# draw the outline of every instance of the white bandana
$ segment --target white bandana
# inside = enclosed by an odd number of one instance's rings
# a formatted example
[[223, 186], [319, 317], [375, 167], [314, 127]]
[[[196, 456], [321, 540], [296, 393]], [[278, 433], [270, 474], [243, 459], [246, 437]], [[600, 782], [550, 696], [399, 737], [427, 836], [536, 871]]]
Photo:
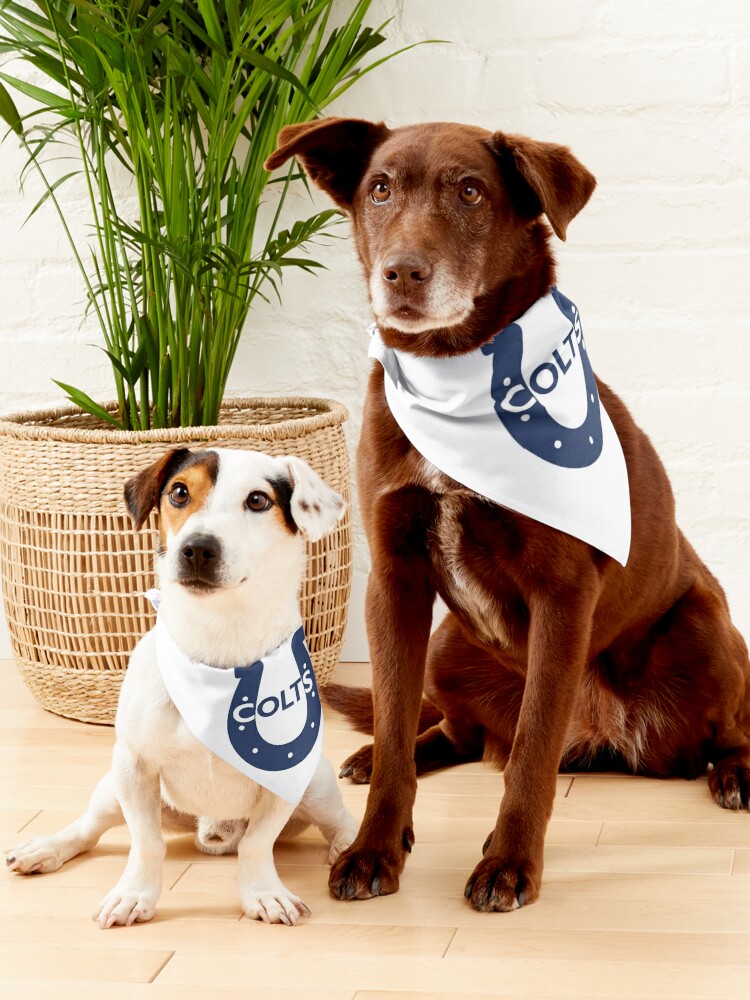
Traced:
[[599, 397], [576, 306], [554, 288], [489, 343], [468, 354], [440, 358], [420, 357], [386, 347], [376, 327], [371, 327], [370, 355], [384, 367], [386, 399], [394, 418], [413, 446], [434, 466], [468, 488], [500, 504], [589, 543], [626, 565], [630, 546], [631, 520], [627, 469], [619, 439]]
[[[191, 732], [207, 749], [265, 788], [294, 805], [301, 800], [314, 774], [322, 752], [323, 720], [314, 671], [301, 626], [276, 649], [251, 665], [222, 670], [191, 659], [179, 649], [168, 630], [162, 616], [158, 613], [155, 629], [157, 662], [163, 682], [172, 701]], [[158, 611], [159, 593], [151, 590], [146, 595]]]

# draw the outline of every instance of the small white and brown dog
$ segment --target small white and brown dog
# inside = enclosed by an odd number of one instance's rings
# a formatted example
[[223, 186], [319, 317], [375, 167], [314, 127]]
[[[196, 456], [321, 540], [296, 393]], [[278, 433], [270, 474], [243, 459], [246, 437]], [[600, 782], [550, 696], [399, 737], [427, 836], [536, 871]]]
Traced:
[[[330, 862], [355, 839], [357, 824], [345, 807], [329, 761], [322, 754], [297, 806], [241, 772], [195, 737], [168, 692], [159, 663], [159, 627], [164, 627], [185, 659], [221, 673], [235, 687], [231, 667], [258, 663], [300, 631], [299, 593], [305, 564], [305, 539], [317, 540], [330, 531], [344, 513], [344, 500], [298, 458], [275, 458], [247, 451], [176, 449], [127, 482], [124, 496], [136, 527], [140, 529], [154, 506], [159, 510], [160, 545], [155, 560], [160, 596], [158, 625], [141, 639], [132, 654], [119, 699], [111, 770], [96, 786], [85, 814], [57, 834], [33, 838], [8, 852], [9, 870], [22, 874], [53, 872], [74, 856], [93, 847], [106, 830], [125, 821], [132, 839], [125, 871], [94, 916], [102, 928], [150, 920], [160, 897], [165, 846], [162, 828], [194, 829], [197, 847], [210, 854], [238, 852], [240, 901], [245, 915], [268, 922], [293, 924], [310, 910], [281, 881], [274, 865], [273, 846], [280, 834], [294, 835], [314, 823], [330, 843]], [[292, 690], [298, 699], [315, 687], [301, 669]]]

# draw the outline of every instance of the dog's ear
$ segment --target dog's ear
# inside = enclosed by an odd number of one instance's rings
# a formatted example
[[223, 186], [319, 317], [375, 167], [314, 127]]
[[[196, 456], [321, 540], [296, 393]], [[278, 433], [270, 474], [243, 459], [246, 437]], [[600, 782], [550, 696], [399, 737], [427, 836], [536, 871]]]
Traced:
[[151, 510], [158, 504], [161, 493], [167, 481], [179, 468], [191, 453], [187, 448], [171, 449], [158, 460], [126, 482], [124, 489], [125, 502], [136, 529], [139, 530], [145, 522]]
[[306, 538], [312, 541], [317, 541], [329, 533], [343, 516], [346, 508], [346, 503], [343, 497], [326, 484], [316, 472], [304, 461], [296, 457], [283, 457], [278, 459], [282, 464], [291, 489], [289, 504], [289, 513], [294, 523]]
[[566, 239], [567, 226], [587, 203], [596, 185], [596, 179], [573, 155], [567, 147], [524, 137], [497, 132], [486, 142], [499, 161], [500, 169], [512, 199], [522, 213], [533, 218], [544, 212], [557, 236], [562, 240]]
[[265, 162], [266, 170], [274, 170], [293, 156], [297, 158], [312, 181], [325, 192], [341, 207], [348, 210], [351, 206], [356, 191], [374, 151], [391, 132], [386, 125], [362, 120], [331, 117], [308, 123], [289, 125], [282, 129], [277, 139], [277, 148]]

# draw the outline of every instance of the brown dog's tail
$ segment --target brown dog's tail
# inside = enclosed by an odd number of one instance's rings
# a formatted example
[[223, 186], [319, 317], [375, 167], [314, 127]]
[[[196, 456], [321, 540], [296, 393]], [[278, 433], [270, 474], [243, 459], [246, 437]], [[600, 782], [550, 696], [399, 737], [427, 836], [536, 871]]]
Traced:
[[[355, 729], [369, 735], [373, 735], [373, 719], [374, 715], [372, 693], [370, 689], [333, 684], [328, 684], [322, 691], [322, 699], [329, 706], [342, 714]], [[419, 719], [418, 732], [421, 733], [440, 721], [444, 716], [437, 707], [425, 698], [423, 698]]]

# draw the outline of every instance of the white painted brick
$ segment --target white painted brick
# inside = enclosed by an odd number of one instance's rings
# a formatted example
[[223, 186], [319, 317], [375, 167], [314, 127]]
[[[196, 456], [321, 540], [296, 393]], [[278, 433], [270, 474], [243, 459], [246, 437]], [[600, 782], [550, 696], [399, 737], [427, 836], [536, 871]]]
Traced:
[[718, 451], [726, 461], [750, 459], [746, 434], [737, 434], [738, 428], [748, 426], [748, 398], [745, 392], [688, 392], [664, 389], [643, 396], [639, 406], [642, 426], [652, 438], [659, 451], [663, 446], [673, 455], [681, 455], [715, 461]]
[[497, 0], [491, 6], [484, 0], [463, 0], [459, 5], [431, 0], [408, 0], [403, 5], [401, 25], [406, 37], [433, 37], [449, 39], [469, 45], [489, 47], [511, 39], [525, 41], [529, 39], [542, 40], [577, 37], [592, 30], [596, 21], [596, 4], [589, 0], [566, 0], [560, 3], [547, 0]]
[[62, 320], [65, 327], [69, 327], [72, 332], [78, 330], [86, 307], [86, 291], [82, 275], [76, 266], [70, 263], [61, 265], [49, 264], [40, 265], [35, 273], [35, 279], [31, 288], [31, 295], [36, 303], [44, 303], [44, 316], [46, 320]]
[[33, 296], [29, 294], [29, 269], [17, 264], [8, 264], [2, 263], [0, 267], [0, 337], [15, 328], [24, 326], [36, 318], [35, 301]]
[[[25, 222], [38, 197], [30, 197], [27, 189], [26, 196], [5, 204], [1, 207], [5, 237], [7, 242], [3, 255], [4, 259], [13, 262], [25, 262], [32, 266], [41, 262], [67, 262], [73, 259], [70, 246], [64, 230], [52, 206], [46, 206]], [[90, 213], [85, 205], [77, 203], [66, 209], [66, 219], [81, 256], [85, 257], [90, 236]]]
[[697, 317], [731, 315], [743, 318], [747, 312], [748, 257], [746, 253], [735, 253], [713, 248], [709, 252], [679, 251], [653, 253], [648, 251], [586, 253], [569, 250], [560, 254], [559, 283], [582, 301], [586, 298], [591, 308], [606, 310], [620, 307], [621, 302], [627, 310], [673, 310], [678, 315], [692, 315]]
[[732, 39], [736, 37], [747, 37], [750, 32], [750, 7], [745, 3], [727, 1], [717, 3], [712, 0], [691, 0], [684, 2], [677, 0], [628, 0], [627, 4], [619, 0], [606, 0], [599, 13], [606, 28], [618, 39], [639, 39], [692, 40], [701, 41], [706, 38]]
[[585, 47], [578, 51], [557, 52], [540, 59], [538, 66], [538, 98], [540, 102], [559, 109], [575, 108], [596, 109], [604, 108], [637, 109], [675, 103], [690, 104], [696, 107], [721, 105], [728, 100], [728, 63], [726, 49], [714, 45], [697, 48], [675, 48], [671, 50], [643, 50], [636, 47], [628, 51], [617, 51], [599, 54]]
[[[747, 101], [750, 97], [750, 42], [748, 38], [750, 31], [746, 30], [743, 36], [738, 37], [738, 43], [732, 47], [731, 56], [731, 91], [733, 99]], [[750, 13], [750, 4], [745, 9]]]
[[14, 136], [6, 134], [6, 126], [3, 121], [0, 125], [0, 162], [3, 166], [0, 170], [0, 202], [12, 201], [18, 198], [20, 194], [20, 175], [26, 161], [26, 156]]
[[737, 567], [746, 567], [750, 561], [750, 533], [742, 534], [731, 528], [731, 524], [727, 527], [728, 522], [724, 522], [724, 530], [715, 530], [692, 536], [691, 541], [699, 555], [716, 575], [721, 583], [728, 577], [738, 574], [743, 581], [745, 597], [747, 593], [746, 586], [747, 575], [738, 573]]
[[590, 322], [582, 312], [586, 340], [596, 373], [628, 402], [633, 395], [652, 388], [675, 387], [682, 390], [705, 388], [707, 384], [716, 385], [718, 366], [706, 345], [700, 327], [662, 328], [647, 322], [633, 324], [627, 321], [617, 322], [616, 315], [611, 317], [612, 326]]
[[484, 62], [476, 90], [470, 103], [471, 119], [466, 119], [465, 114], [461, 119], [493, 130], [524, 131], [524, 109], [528, 107], [534, 91], [534, 74], [533, 61], [525, 54], [519, 53], [491, 51]]
[[546, 140], [560, 142], [571, 147], [573, 152], [597, 177], [601, 191], [610, 183], [633, 183], [643, 178], [653, 178], [662, 181], [721, 181], [747, 177], [746, 165], [750, 160], [750, 116], [738, 106], [723, 110], [720, 116], [708, 111], [693, 111], [690, 106], [642, 109], [637, 113], [621, 114], [618, 109], [598, 110], [595, 114], [573, 109], [562, 114], [558, 110], [537, 105], [523, 110], [529, 119], [519, 125], [518, 130]]
[[[64, 394], [51, 380], [57, 379], [83, 389], [96, 398], [110, 398], [113, 394], [111, 379], [106, 367], [99, 358], [99, 353], [89, 343], [68, 341], [64, 336], [24, 341], [18, 345], [20, 349], [7, 351], [3, 359], [3, 394], [2, 405], [4, 411], [22, 408], [18, 401], [21, 394], [28, 402], [33, 398], [35, 406], [63, 405], [66, 401]], [[10, 387], [24, 387], [18, 395]]]
[[612, 247], [637, 246], [672, 248], [747, 244], [750, 230], [750, 181], [744, 180], [722, 185], [703, 182], [679, 187], [653, 184], [638, 184], [625, 189], [612, 186], [600, 187], [575, 223], [575, 241], [577, 246]]
[[467, 98], [476, 88], [483, 61], [481, 52], [452, 45], [422, 45], [383, 68], [383, 72], [374, 71], [366, 76], [327, 109], [329, 113], [344, 116], [370, 117], [394, 126], [432, 119], [471, 121], [473, 108]]

